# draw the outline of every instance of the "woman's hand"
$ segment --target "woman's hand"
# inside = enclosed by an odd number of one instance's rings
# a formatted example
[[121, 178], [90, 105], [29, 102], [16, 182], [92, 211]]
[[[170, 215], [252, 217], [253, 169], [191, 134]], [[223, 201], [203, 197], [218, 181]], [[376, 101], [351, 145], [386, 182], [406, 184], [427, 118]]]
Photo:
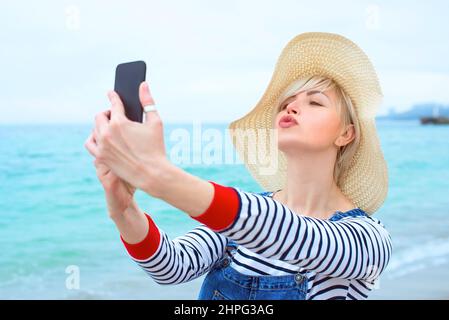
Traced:
[[[98, 114], [95, 119], [95, 133], [96, 147], [91, 143], [85, 143], [86, 147], [95, 158], [98, 163], [102, 163], [117, 176], [134, 188], [140, 189], [151, 196], [158, 198], [194, 217], [198, 216], [204, 212], [211, 203], [214, 193], [214, 188], [211, 183], [193, 175], [170, 163], [166, 156], [163, 134], [163, 128], [162, 121], [157, 111], [147, 112], [144, 124], [128, 120], [125, 114], [124, 107], [117, 93], [111, 91], [108, 95], [112, 104], [110, 120], [105, 113]], [[139, 95], [142, 106], [155, 104], [146, 82], [140, 84]], [[139, 214], [141, 222], [134, 224], [141, 227], [144, 215]], [[131, 225], [124, 222], [123, 226]]]
[[123, 180], [117, 176], [108, 168], [103, 164], [95, 160], [94, 163], [97, 170], [97, 175], [99, 179], [103, 186], [105, 193], [106, 201], [110, 218], [114, 220], [121, 216], [125, 214], [128, 209], [131, 209], [132, 205], [134, 205], [134, 196], [136, 189]]
[[[94, 160], [97, 176], [103, 187], [105, 194], [109, 217], [113, 220], [124, 240], [128, 243], [138, 243], [145, 237], [148, 232], [148, 222], [143, 211], [141, 211], [134, 199], [135, 188], [112, 172], [105, 164], [96, 159]], [[93, 155], [98, 153], [97, 134], [95, 128], [92, 133], [86, 141], [85, 145], [89, 152]], [[109, 110], [103, 113], [108, 119], [111, 116]]]
[[[105, 113], [98, 114], [95, 119], [95, 128], [97, 148], [91, 148], [91, 144], [85, 146], [100, 165], [102, 163], [118, 177], [127, 182], [131, 187], [141, 189], [153, 196], [158, 197], [159, 193], [158, 187], [166, 168], [170, 165], [166, 155], [163, 134], [163, 126], [162, 121], [157, 111], [148, 112], [144, 123], [140, 123], [129, 120], [126, 116], [123, 104], [116, 92], [111, 91], [107, 94], [111, 103], [111, 115], [110, 120]], [[146, 82], [142, 82], [139, 88], [139, 95], [142, 106], [155, 104]]]
[[[127, 209], [131, 206], [136, 188], [135, 188], [112, 172], [104, 163], [101, 163], [98, 159], [94, 159], [94, 164], [96, 168], [96, 174], [103, 187], [105, 194], [109, 216], [113, 219], [124, 214]], [[92, 133], [86, 141], [85, 145], [88, 150], [95, 150], [98, 148], [96, 140], [96, 133], [94, 129]], [[106, 111], [103, 113], [107, 118], [110, 115], [110, 111]], [[94, 153], [99, 151], [95, 151]]]

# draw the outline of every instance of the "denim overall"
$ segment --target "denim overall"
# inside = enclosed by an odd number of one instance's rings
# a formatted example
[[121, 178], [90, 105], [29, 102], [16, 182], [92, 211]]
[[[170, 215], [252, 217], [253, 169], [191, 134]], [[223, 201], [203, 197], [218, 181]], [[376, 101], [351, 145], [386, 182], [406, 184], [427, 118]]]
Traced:
[[[299, 271], [295, 274], [278, 276], [268, 275], [254, 276], [242, 274], [231, 267], [232, 256], [236, 251], [238, 245], [231, 239], [227, 244], [224, 256], [212, 266], [204, 280], [197, 300], [306, 300], [308, 285], [307, 270]], [[354, 216], [367, 215], [363, 210], [358, 208], [345, 212], [337, 211], [328, 221], [335, 221], [348, 216]], [[264, 192], [260, 195], [267, 195], [272, 192]]]

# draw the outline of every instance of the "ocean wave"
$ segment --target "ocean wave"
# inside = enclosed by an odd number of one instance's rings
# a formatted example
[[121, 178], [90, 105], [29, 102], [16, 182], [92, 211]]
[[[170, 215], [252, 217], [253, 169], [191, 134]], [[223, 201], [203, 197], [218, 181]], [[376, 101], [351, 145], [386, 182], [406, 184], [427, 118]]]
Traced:
[[435, 239], [409, 247], [405, 248], [398, 252], [393, 252], [392, 258], [386, 270], [390, 278], [394, 278], [413, 272], [427, 268], [430, 266], [446, 263], [449, 261], [449, 238], [443, 238], [439, 239]]

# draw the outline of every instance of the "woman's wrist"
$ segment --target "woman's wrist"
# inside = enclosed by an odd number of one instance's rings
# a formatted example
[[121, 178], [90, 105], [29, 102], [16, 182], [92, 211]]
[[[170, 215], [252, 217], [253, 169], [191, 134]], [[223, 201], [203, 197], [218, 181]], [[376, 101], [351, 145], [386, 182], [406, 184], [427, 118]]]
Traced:
[[140, 241], [136, 240], [131, 243], [125, 239], [123, 235], [121, 235], [121, 239], [127, 250], [130, 255], [135, 259], [142, 260], [146, 260], [150, 258], [156, 252], [160, 245], [161, 239], [161, 234], [158, 228], [151, 217], [148, 215], [144, 215], [147, 220], [148, 230], [145, 237]]
[[168, 161], [162, 161], [155, 165], [149, 165], [142, 169], [145, 179], [144, 188], [141, 190], [153, 197], [161, 199], [170, 190], [171, 186], [176, 179], [179, 179], [182, 174], [183, 170], [177, 167]]
[[145, 238], [148, 232], [148, 223], [147, 218], [144, 212], [138, 207], [137, 203], [133, 199], [133, 204], [128, 207], [122, 215], [113, 218], [113, 220], [122, 237], [123, 240], [130, 244], [137, 243], [141, 241]]
[[113, 211], [109, 210], [109, 215], [110, 219], [116, 222], [124, 221], [126, 216], [135, 216], [139, 214], [140, 214], [139, 208], [134, 198], [133, 198], [131, 203], [130, 204], [125, 210], [120, 212], [115, 212], [118, 210]]

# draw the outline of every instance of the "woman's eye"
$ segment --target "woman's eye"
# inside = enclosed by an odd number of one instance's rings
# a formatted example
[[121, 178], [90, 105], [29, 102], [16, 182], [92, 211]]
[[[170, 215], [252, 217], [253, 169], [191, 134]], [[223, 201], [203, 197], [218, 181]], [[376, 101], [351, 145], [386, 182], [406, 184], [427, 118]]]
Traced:
[[285, 103], [281, 105], [279, 109], [279, 111], [281, 111], [285, 109], [288, 104], [289, 103]]
[[313, 105], [322, 106], [322, 105], [315, 101], [312, 101], [311, 104]]

